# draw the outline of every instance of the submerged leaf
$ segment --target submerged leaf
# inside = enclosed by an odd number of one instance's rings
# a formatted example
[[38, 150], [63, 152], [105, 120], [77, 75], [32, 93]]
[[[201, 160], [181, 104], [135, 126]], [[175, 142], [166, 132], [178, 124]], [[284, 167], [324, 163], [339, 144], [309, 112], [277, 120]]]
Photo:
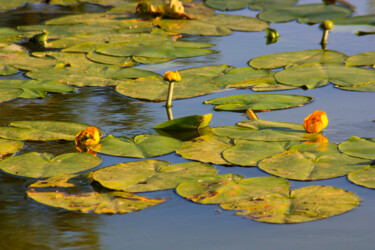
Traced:
[[250, 219], [261, 222], [283, 224], [307, 222], [320, 219], [324, 219], [333, 216], [344, 213], [353, 209], [360, 204], [360, 198], [353, 193], [335, 187], [327, 186], [309, 186], [293, 190], [292, 190], [283, 194], [273, 194], [262, 197], [258, 199], [239, 201], [240, 202], [224, 203], [219, 205], [224, 209], [229, 210], [243, 210], [235, 213], [237, 215], [242, 215]]

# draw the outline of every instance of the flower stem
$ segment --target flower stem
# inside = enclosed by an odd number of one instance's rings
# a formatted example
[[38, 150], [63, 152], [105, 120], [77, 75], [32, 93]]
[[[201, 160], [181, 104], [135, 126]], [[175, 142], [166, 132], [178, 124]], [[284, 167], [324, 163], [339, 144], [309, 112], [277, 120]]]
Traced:
[[173, 115], [171, 107], [166, 107], [167, 114], [168, 118], [168, 120], [173, 120], [173, 118], [174, 120]]
[[323, 33], [322, 38], [320, 44], [325, 45], [327, 43], [327, 39], [329, 30], [324, 30]]
[[167, 109], [169, 106], [169, 109], [172, 105], [171, 104], [173, 96], [173, 94], [174, 82], [172, 81], [169, 82], [168, 94], [166, 104]]

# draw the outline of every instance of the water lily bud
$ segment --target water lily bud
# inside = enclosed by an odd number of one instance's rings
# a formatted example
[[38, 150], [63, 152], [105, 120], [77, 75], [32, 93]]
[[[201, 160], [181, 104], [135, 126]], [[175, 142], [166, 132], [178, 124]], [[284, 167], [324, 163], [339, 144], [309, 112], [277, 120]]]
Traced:
[[323, 29], [324, 30], [331, 30], [333, 27], [333, 22], [329, 20], [326, 20], [322, 22], [319, 27]]
[[307, 133], [318, 133], [322, 131], [328, 124], [328, 119], [326, 114], [324, 111], [320, 111], [318, 110], [316, 111], [315, 111], [304, 119], [304, 121], [303, 126]]
[[163, 75], [163, 79], [170, 82], [180, 81], [181, 79], [181, 77], [178, 71], [174, 72], [170, 71], [168, 71]]

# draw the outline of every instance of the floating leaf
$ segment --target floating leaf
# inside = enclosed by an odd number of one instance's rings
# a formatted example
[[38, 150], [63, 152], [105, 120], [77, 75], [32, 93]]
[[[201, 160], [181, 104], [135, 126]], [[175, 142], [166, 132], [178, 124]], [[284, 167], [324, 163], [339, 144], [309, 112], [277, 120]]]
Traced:
[[59, 63], [64, 65], [61, 66], [63, 67], [86, 67], [89, 65], [91, 65], [95, 63], [87, 59], [86, 55], [82, 53], [74, 53], [62, 52], [52, 51], [48, 51], [46, 52], [33, 52], [32, 55], [36, 57], [43, 58], [52, 58], [56, 59], [57, 63], [54, 68], [57, 68]]
[[0, 65], [0, 75], [9, 75], [14, 74], [18, 72], [18, 69], [12, 66], [8, 65]]
[[232, 165], [222, 157], [222, 152], [227, 149], [233, 146], [230, 138], [226, 137], [219, 137], [211, 134], [209, 135], [204, 135], [194, 139], [190, 141], [183, 142], [181, 147], [175, 151], [176, 153], [187, 159], [196, 160], [201, 162], [210, 163], [221, 165]]
[[117, 65], [123, 67], [129, 67], [136, 66], [138, 63], [134, 61], [133, 61], [132, 57], [122, 57], [110, 56], [94, 52], [90, 52], [87, 54], [87, 58], [94, 62], [105, 64], [113, 65]]
[[182, 117], [171, 120], [166, 121], [154, 126], [154, 129], [169, 130], [196, 130], [208, 126], [211, 120], [212, 116], [212, 114], [207, 114], [205, 115], [197, 115]]
[[0, 65], [6, 66], [28, 71], [32, 70], [34, 71], [40, 69], [52, 68], [56, 65], [57, 61], [55, 59], [49, 58], [40, 58], [29, 56], [29, 54], [23, 51], [0, 51]]
[[219, 204], [223, 209], [232, 210], [244, 210], [240, 212], [236, 212], [236, 215], [242, 215], [253, 220], [262, 222], [271, 223], [283, 224], [307, 222], [320, 219], [324, 219], [333, 216], [344, 213], [353, 209], [360, 204], [360, 198], [353, 193], [335, 187], [327, 186], [309, 186], [290, 191], [290, 193], [280, 194], [273, 194], [256, 199], [236, 202]]
[[267, 9], [278, 8], [295, 5], [298, 1], [299, 0], [261, 0], [263, 1], [255, 0], [249, 0], [249, 8], [256, 11], [262, 11]]
[[139, 63], [146, 64], [158, 64], [167, 62], [172, 60], [175, 58], [162, 58], [146, 57], [138, 56], [134, 56], [132, 57], [134, 61]]
[[375, 159], [375, 138], [362, 138], [354, 136], [339, 144], [339, 150], [344, 153], [350, 156], [352, 156], [367, 159]]
[[195, 3], [184, 3], [184, 7], [185, 11], [189, 17], [189, 18], [194, 19], [201, 19], [208, 16], [212, 16], [214, 14], [215, 10], [209, 7], [208, 7], [203, 3], [197, 2], [193, 2]]
[[209, 100], [204, 102], [206, 104], [219, 105], [214, 108], [217, 110], [221, 110], [240, 111], [249, 109], [256, 110], [266, 111], [267, 110], [284, 109], [294, 107], [301, 106], [310, 102], [314, 99], [308, 96], [296, 95], [270, 94], [248, 94], [246, 95], [240, 95], [224, 97]]
[[23, 177], [36, 178], [45, 178], [54, 176], [60, 174], [65, 174], [81, 172], [95, 167], [101, 163], [101, 159], [86, 153], [70, 153], [64, 154], [54, 157], [48, 153], [42, 153], [32, 152], [11, 157], [4, 160], [0, 161], [0, 169], [10, 174]]
[[0, 88], [0, 102], [4, 102], [9, 101], [13, 99], [17, 98], [21, 95], [22, 95], [24, 91], [21, 89], [14, 89], [4, 88]]
[[359, 53], [361, 54], [354, 55], [347, 58], [346, 63], [345, 61], [346, 66], [364, 66], [371, 65], [371, 66], [375, 65], [375, 51], [370, 51], [372, 52]]
[[62, 208], [67, 210], [85, 213], [104, 213], [108, 214], [121, 213], [128, 213], [141, 210], [164, 202], [167, 199], [148, 199], [142, 196], [138, 196], [131, 193], [116, 191], [114, 192], [110, 191], [96, 192], [90, 185], [90, 181], [86, 178], [82, 176], [70, 175], [59, 175], [54, 177], [50, 178], [45, 181], [39, 181], [31, 185], [27, 191], [27, 195], [32, 199], [38, 202], [49, 206]]
[[348, 179], [352, 182], [358, 185], [363, 186], [369, 188], [375, 189], [375, 166], [373, 165], [368, 166], [368, 167], [358, 171], [353, 172], [349, 174], [348, 175]]
[[288, 181], [282, 178], [272, 177], [258, 177], [243, 179], [243, 175], [229, 174], [212, 176], [198, 178], [190, 181], [184, 182], [177, 186], [176, 191], [179, 195], [196, 203], [209, 204], [213, 204], [238, 201], [256, 198], [259, 197], [270, 194], [284, 192], [288, 190], [290, 185]]
[[167, 154], [173, 152], [181, 146], [181, 141], [173, 138], [157, 135], [138, 135], [132, 139], [128, 137], [115, 137], [110, 135], [105, 138], [101, 140], [99, 144], [93, 148], [94, 151], [105, 154], [127, 157], [141, 158], [145, 158], [157, 156]]
[[256, 166], [258, 161], [262, 160], [266, 158], [285, 151], [290, 147], [296, 144], [298, 142], [273, 142], [255, 141], [239, 140], [235, 140], [235, 146], [232, 147], [224, 151], [223, 154], [224, 159], [231, 163], [235, 165], [246, 166]]
[[199, 21], [211, 24], [221, 28], [223, 27], [227, 28], [231, 30], [240, 31], [250, 32], [253, 31], [261, 31], [265, 30], [268, 26], [268, 24], [267, 23], [256, 18], [244, 16], [235, 15], [217, 14], [203, 19], [200, 19]]
[[218, 10], [224, 11], [228, 11], [239, 10], [245, 8], [248, 4], [249, 0], [232, 0], [234, 1], [226, 0], [206, 0], [205, 3], [206, 5]]
[[241, 122], [237, 124], [241, 127], [235, 126], [226, 126], [213, 128], [212, 131], [216, 134], [220, 136], [226, 136], [237, 139], [257, 140], [266, 141], [313, 141], [319, 138], [321, 134], [306, 133], [302, 125], [302, 124], [291, 123], [261, 120], [250, 120]]
[[176, 188], [177, 185], [183, 182], [193, 179], [217, 174], [217, 171], [212, 165], [194, 162], [183, 163], [172, 165], [168, 162], [155, 160], [145, 160], [147, 161], [142, 161], [122, 163], [97, 170], [93, 175], [94, 180], [98, 181], [101, 185], [109, 189], [120, 190], [131, 192], [145, 192], [163, 190]]
[[252, 59], [247, 63], [251, 66], [258, 69], [269, 69], [294, 66], [309, 63], [335, 64], [342, 64], [346, 60], [347, 56], [340, 52], [329, 50], [314, 49], [310, 50], [306, 50], [278, 53], [267, 55], [262, 56]]
[[83, 86], [114, 86], [120, 83], [121, 81], [115, 79], [132, 79], [140, 77], [154, 76], [159, 74], [154, 73], [150, 71], [132, 68], [122, 68], [118, 66], [110, 65], [103, 65], [95, 64], [93, 65], [89, 65], [86, 67], [80, 67], [78, 68], [72, 67], [57, 69], [49, 69], [41, 70], [33, 72], [28, 72], [27, 75], [32, 78], [40, 80], [57, 80], [66, 83], [70, 85]]
[[334, 23], [334, 25], [373, 25], [375, 22], [375, 15], [364, 15], [362, 16], [352, 16], [344, 18], [336, 19], [337, 20], [332, 20]]
[[307, 143], [293, 146], [283, 153], [274, 155], [274, 156], [263, 160], [258, 164], [259, 168], [271, 174], [285, 178], [297, 180], [318, 180], [332, 178], [346, 175], [352, 172], [363, 169], [370, 164], [368, 160], [365, 160], [348, 156], [339, 152], [336, 144], [333, 143], [318, 142], [314, 143]]
[[358, 87], [369, 83], [375, 81], [375, 71], [361, 68], [347, 67], [342, 65], [324, 64], [312, 63], [289, 68], [280, 72], [275, 75], [276, 80], [281, 83], [289, 85], [302, 87], [313, 88], [320, 87], [326, 85], [329, 81], [342, 87]]
[[85, 129], [89, 125], [84, 124], [69, 122], [47, 121], [17, 121], [10, 123], [11, 127], [0, 127], [0, 136], [1, 138], [17, 140], [32, 140], [36, 141], [57, 140], [74, 140], [76, 135], [82, 130]]
[[251, 10], [259, 11], [271, 8], [279, 8], [281, 7], [294, 5], [298, 0], [261, 0], [263, 1], [255, 0], [208, 0], [204, 2], [206, 3], [205, 4], [213, 8], [224, 11], [228, 11], [239, 10], [244, 8], [248, 6]]
[[296, 19], [301, 23], [320, 23], [326, 20], [330, 20], [349, 16], [352, 12], [352, 10], [346, 7], [338, 5], [312, 4], [305, 4], [301, 5], [297, 5], [288, 7], [274, 8], [268, 9], [260, 13], [258, 16], [260, 19], [274, 23], [279, 22], [287, 22]]
[[23, 147], [23, 143], [19, 141], [15, 141], [11, 140], [0, 139], [0, 158], [1, 158], [6, 155], [15, 153], [22, 149]]

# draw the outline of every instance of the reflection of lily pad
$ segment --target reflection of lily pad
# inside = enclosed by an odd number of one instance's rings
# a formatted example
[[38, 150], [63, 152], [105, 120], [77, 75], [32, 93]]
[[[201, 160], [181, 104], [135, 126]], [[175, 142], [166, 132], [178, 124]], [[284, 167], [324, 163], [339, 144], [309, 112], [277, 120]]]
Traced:
[[284, 152], [286, 150], [291, 146], [295, 145], [298, 142], [271, 142], [257, 141], [239, 140], [235, 140], [235, 146], [228, 149], [223, 152], [224, 159], [235, 165], [248, 166], [256, 166], [258, 161], [262, 160], [275, 154]]
[[370, 164], [368, 160], [365, 160], [348, 156], [339, 152], [336, 144], [332, 143], [318, 143], [309, 143], [297, 145], [290, 148], [286, 151], [280, 154], [277, 154], [272, 157], [263, 160], [258, 164], [259, 168], [271, 174], [285, 178], [299, 180], [316, 180], [332, 178], [346, 175], [349, 173], [365, 168]]
[[278, 72], [275, 76], [276, 80], [281, 83], [289, 85], [302, 87], [313, 88], [320, 87], [326, 85], [329, 81], [342, 87], [359, 87], [375, 80], [375, 71], [361, 68], [351, 67], [347, 67], [342, 65], [324, 64], [313, 63], [294, 67]]
[[181, 155], [183, 158], [221, 165], [232, 165], [222, 157], [222, 152], [227, 149], [233, 146], [230, 138], [224, 137], [219, 137], [211, 134], [207, 135], [201, 136], [190, 141], [183, 142], [182, 146], [176, 150], [176, 153]]
[[375, 138], [362, 138], [354, 136], [339, 144], [339, 150], [344, 153], [350, 156], [352, 156], [367, 159], [375, 159]]
[[141, 135], [137, 136], [133, 139], [126, 137], [115, 137], [110, 135], [99, 142], [101, 143], [92, 149], [95, 151], [105, 154], [127, 157], [142, 158], [152, 157], [166, 154], [170, 153], [174, 151], [181, 146], [181, 141], [173, 138], [157, 135]]
[[164, 202], [167, 199], [148, 199], [142, 196], [138, 196], [131, 193], [116, 191], [114, 192], [110, 191], [96, 192], [90, 185], [91, 181], [85, 176], [67, 175], [59, 175], [54, 177], [50, 178], [45, 181], [39, 181], [31, 185], [27, 191], [29, 197], [38, 202], [50, 206], [62, 208], [67, 210], [85, 213], [104, 213], [108, 214], [121, 213], [128, 213], [141, 210]]
[[298, 223], [311, 221], [320, 219], [324, 219], [329, 217], [344, 213], [353, 209], [360, 204], [360, 198], [354, 194], [338, 188], [329, 186], [309, 186], [290, 191], [290, 193], [280, 194], [273, 194], [256, 199], [229, 203], [225, 203], [221, 204], [221, 208], [229, 210], [243, 210], [235, 213], [238, 215], [242, 215], [253, 220], [262, 222], [282, 224], [291, 223]]
[[352, 182], [358, 185], [363, 186], [369, 188], [375, 189], [375, 166], [373, 165], [372, 165], [361, 170], [353, 172], [349, 174], [348, 175], [348, 179]]
[[95, 167], [101, 163], [101, 159], [92, 155], [85, 153], [69, 153], [60, 155], [54, 158], [51, 154], [45, 153], [40, 153], [32, 152], [11, 157], [4, 160], [0, 161], [0, 169], [13, 175], [32, 178], [45, 178], [61, 174], [67, 174], [81, 172]]
[[57, 140], [74, 140], [76, 135], [82, 130], [85, 129], [89, 125], [84, 124], [69, 122], [47, 121], [17, 121], [10, 123], [11, 127], [0, 127], [0, 136], [1, 138], [17, 140], [32, 140], [36, 141]]
[[297, 5], [288, 7], [274, 8], [268, 9], [260, 13], [258, 17], [263, 20], [275, 23], [278, 22], [287, 22], [296, 19], [301, 23], [320, 23], [325, 20], [329, 20], [339, 18], [348, 17], [352, 12], [352, 10], [346, 7], [330, 4], [332, 5], [318, 4], [305, 4], [301, 5]]
[[249, 109], [262, 111], [280, 109], [284, 109], [294, 107], [301, 106], [310, 102], [314, 99], [311, 97], [299, 95], [267, 94], [249, 94], [245, 95], [240, 95], [224, 97], [214, 99], [203, 102], [206, 104], [219, 105], [214, 108], [217, 110], [221, 110], [240, 111]]
[[148, 160], [144, 161], [122, 163], [104, 168], [101, 169], [94, 172], [93, 178], [106, 188], [131, 192], [147, 192], [175, 188], [179, 183], [204, 176], [216, 175], [217, 171], [214, 167], [208, 164], [193, 162], [183, 163], [172, 165], [168, 162], [155, 160]]
[[258, 177], [243, 179], [243, 176], [234, 174], [227, 174], [223, 175], [213, 176], [199, 178], [190, 181], [184, 182], [177, 186], [176, 190], [179, 195], [196, 203], [209, 204], [213, 204], [251, 199], [275, 193], [286, 192], [289, 188], [289, 182], [283, 178], [271, 177]]
[[226, 126], [213, 128], [214, 133], [220, 136], [227, 136], [232, 138], [241, 139], [253, 140], [270, 141], [312, 141], [318, 139], [320, 136], [320, 134], [306, 133], [302, 125], [294, 123], [280, 122], [261, 120], [249, 120], [247, 121], [239, 122], [237, 125], [241, 127], [233, 126]]
[[372, 52], [359, 53], [361, 54], [354, 55], [347, 58], [346, 63], [345, 61], [346, 66], [358, 66], [375, 65], [375, 51], [370, 51]]
[[196, 130], [208, 126], [211, 120], [212, 116], [212, 114], [207, 114], [205, 115], [197, 115], [182, 117], [171, 120], [166, 121], [154, 126], [154, 129], [169, 130]]
[[278, 53], [257, 57], [249, 61], [249, 65], [255, 68], [260, 69], [270, 69], [290, 66], [294, 66], [309, 63], [335, 64], [342, 64], [347, 57], [345, 54], [336, 51], [328, 50], [313, 49], [311, 50], [306, 50]]
[[0, 158], [6, 155], [15, 153], [16, 152], [17, 152], [23, 148], [23, 143], [19, 141], [15, 141], [9, 140], [0, 139]]

